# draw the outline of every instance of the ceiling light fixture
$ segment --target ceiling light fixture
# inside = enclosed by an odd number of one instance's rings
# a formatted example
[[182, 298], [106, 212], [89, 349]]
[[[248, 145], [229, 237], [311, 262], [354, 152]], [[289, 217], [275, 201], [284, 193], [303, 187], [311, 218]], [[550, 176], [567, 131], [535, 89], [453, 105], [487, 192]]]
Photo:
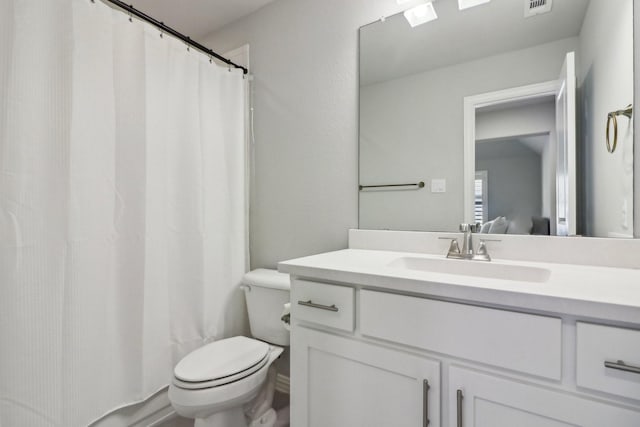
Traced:
[[462, 10], [477, 6], [483, 4], [490, 2], [492, 0], [458, 0], [459, 10]]
[[431, 1], [427, 3], [424, 3], [414, 7], [404, 12], [404, 16], [412, 27], [416, 27], [417, 26], [436, 19], [438, 17], [433, 5]]

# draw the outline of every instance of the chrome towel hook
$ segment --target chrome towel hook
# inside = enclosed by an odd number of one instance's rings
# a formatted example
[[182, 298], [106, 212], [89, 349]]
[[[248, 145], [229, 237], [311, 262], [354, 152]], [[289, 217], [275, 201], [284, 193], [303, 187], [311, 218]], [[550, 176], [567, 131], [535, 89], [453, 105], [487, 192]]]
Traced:
[[[606, 132], [606, 144], [608, 153], [613, 153], [617, 147], [618, 131], [617, 120], [617, 116], [625, 116], [630, 119], [632, 118], [633, 108], [631, 103], [625, 109], [614, 111], [609, 113], [607, 117]], [[610, 128], [611, 122], [613, 122], [614, 132], [613, 140], [613, 144], [611, 144], [610, 139]]]

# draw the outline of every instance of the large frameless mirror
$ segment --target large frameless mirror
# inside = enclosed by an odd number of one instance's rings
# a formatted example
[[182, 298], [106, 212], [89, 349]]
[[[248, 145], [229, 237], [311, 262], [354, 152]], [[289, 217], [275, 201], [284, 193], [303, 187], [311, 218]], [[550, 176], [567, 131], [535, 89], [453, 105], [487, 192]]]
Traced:
[[[579, 235], [603, 237], [633, 237], [633, 0], [558, 0], [554, 1], [494, 0], [461, 11], [458, 0], [439, 0], [432, 2], [434, 15], [425, 23], [411, 27], [409, 13], [394, 15], [360, 29], [360, 228], [429, 231], [457, 231], [460, 222], [482, 223], [481, 231], [494, 234]], [[425, 3], [417, 0], [408, 7]]]

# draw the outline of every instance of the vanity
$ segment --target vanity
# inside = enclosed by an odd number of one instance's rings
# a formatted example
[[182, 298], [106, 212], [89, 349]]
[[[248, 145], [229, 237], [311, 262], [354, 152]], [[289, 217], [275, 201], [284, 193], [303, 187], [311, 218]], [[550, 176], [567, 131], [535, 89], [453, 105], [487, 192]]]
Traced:
[[[444, 258], [449, 242], [440, 237], [460, 238], [455, 234], [351, 230], [349, 249], [279, 263], [279, 270], [291, 274], [292, 330], [292, 425], [299, 427], [416, 426], [510, 427], [517, 426], [599, 426], [640, 427], [640, 265], [633, 266], [633, 256], [619, 261], [616, 267], [598, 265], [595, 256], [612, 244], [638, 246], [638, 241], [611, 241], [607, 239], [545, 238], [535, 261], [513, 259], [518, 247], [530, 246], [531, 237], [515, 236], [495, 246], [494, 260], [488, 263]], [[572, 245], [582, 247], [576, 255]], [[580, 258], [582, 265], [570, 264]]]
[[[637, 143], [634, 151], [633, 2], [629, 0], [552, 2], [525, 2], [524, 17], [521, 2], [494, 0], [463, 10], [456, 1], [433, 2], [438, 17], [420, 26], [408, 25], [402, 13], [360, 28], [359, 107], [359, 230], [350, 230], [348, 249], [282, 262], [278, 270], [291, 274], [291, 391], [292, 425], [296, 427], [439, 427], [640, 427], [640, 246], [638, 220]], [[474, 248], [461, 233], [450, 233], [461, 224], [481, 223]], [[544, 4], [549, 7], [531, 14], [526, 9]]]

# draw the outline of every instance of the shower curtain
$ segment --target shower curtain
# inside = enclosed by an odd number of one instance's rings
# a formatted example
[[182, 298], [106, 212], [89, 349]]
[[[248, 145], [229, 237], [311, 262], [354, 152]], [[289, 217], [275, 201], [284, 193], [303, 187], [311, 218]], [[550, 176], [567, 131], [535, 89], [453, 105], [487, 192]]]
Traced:
[[173, 366], [185, 353], [209, 341], [245, 331], [246, 327], [239, 282], [246, 269], [244, 87], [242, 72], [213, 65], [209, 58], [157, 30], [101, 3], [90, 0], [0, 0], [0, 427], [82, 427], [114, 408], [143, 399], [169, 384]]

